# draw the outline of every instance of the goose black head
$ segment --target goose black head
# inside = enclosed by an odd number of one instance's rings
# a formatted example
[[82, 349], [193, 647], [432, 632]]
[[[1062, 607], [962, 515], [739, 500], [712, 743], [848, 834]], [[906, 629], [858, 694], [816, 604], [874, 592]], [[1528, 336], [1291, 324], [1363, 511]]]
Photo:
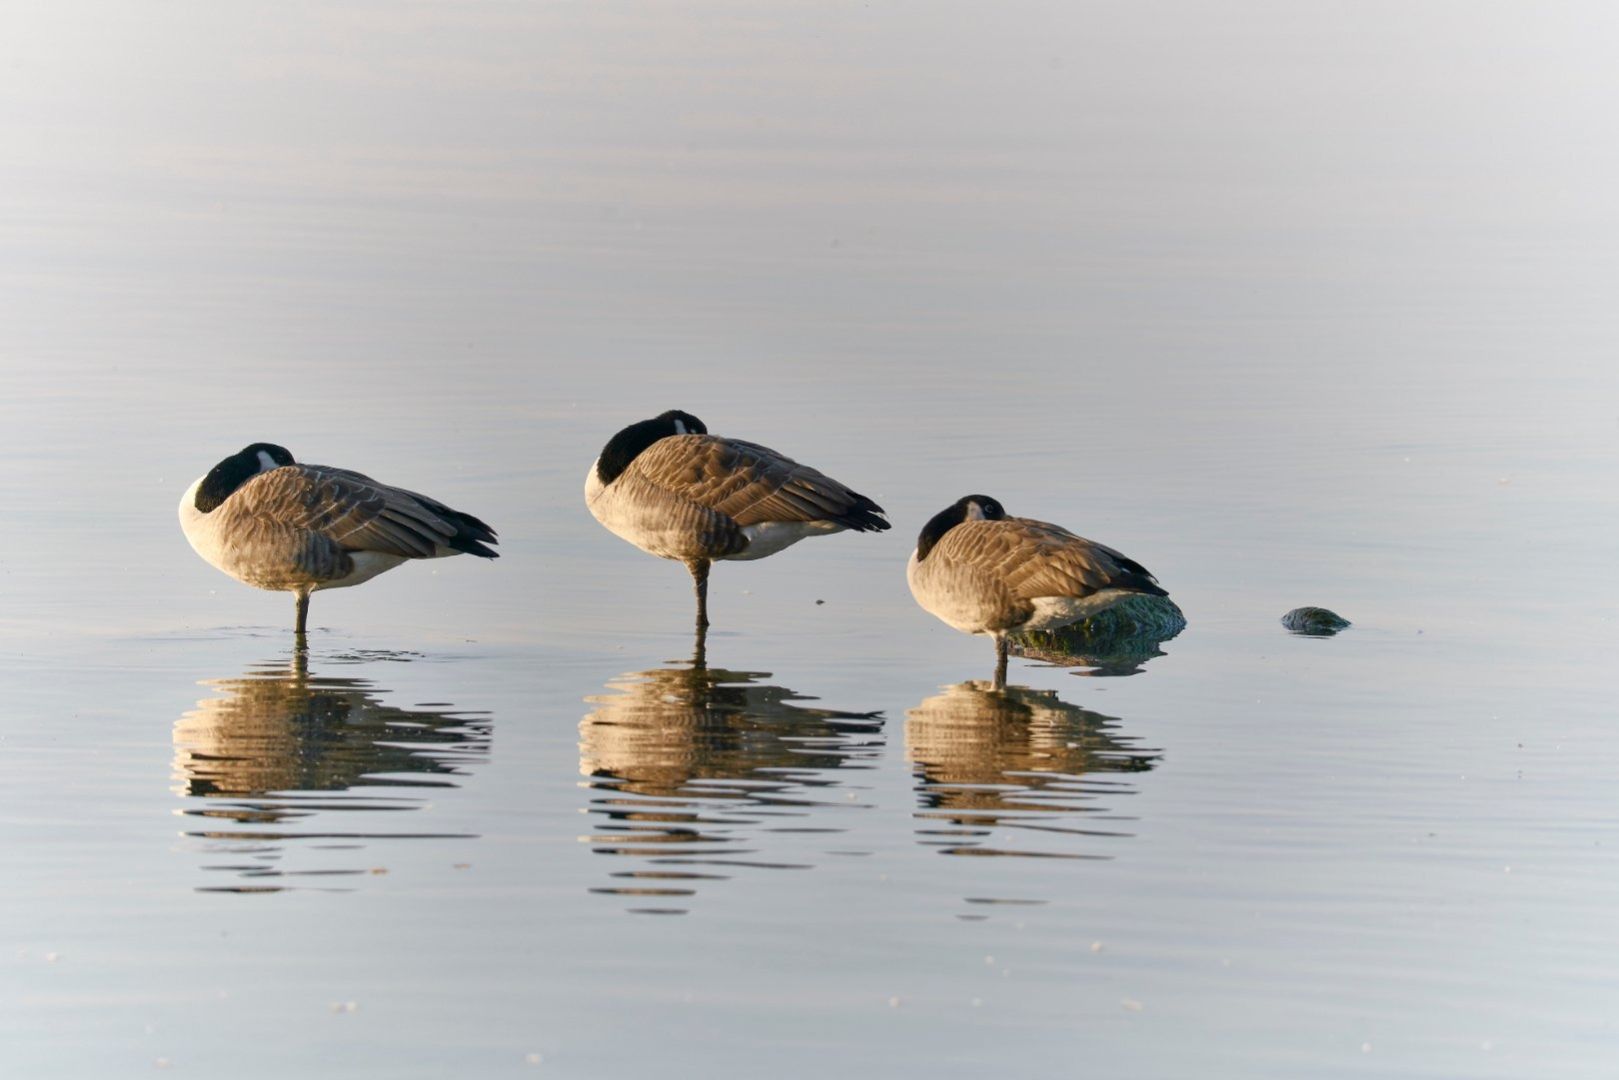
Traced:
[[1003, 520], [1007, 516], [1005, 510], [997, 500], [984, 495], [968, 495], [954, 502], [929, 520], [919, 534], [916, 553], [918, 562], [924, 560], [931, 550], [950, 529], [967, 520]]
[[597, 463], [598, 478], [603, 485], [609, 484], [620, 475], [641, 452], [662, 438], [676, 435], [695, 434], [707, 434], [707, 428], [700, 419], [684, 411], [669, 410], [654, 418], [633, 424], [618, 432], [603, 448]]
[[196, 509], [202, 513], [209, 513], [252, 477], [259, 473], [295, 463], [292, 453], [278, 445], [260, 442], [251, 444], [215, 465], [199, 485], [195, 498]]

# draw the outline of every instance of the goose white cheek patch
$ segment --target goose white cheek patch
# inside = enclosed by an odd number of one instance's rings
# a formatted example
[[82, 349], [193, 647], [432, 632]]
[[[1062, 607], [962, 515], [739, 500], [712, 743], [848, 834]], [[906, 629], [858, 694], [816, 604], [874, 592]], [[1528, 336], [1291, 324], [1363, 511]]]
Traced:
[[267, 451], [261, 450], [256, 453], [260, 466], [260, 472], [269, 471], [279, 467], [278, 463], [275, 461]]

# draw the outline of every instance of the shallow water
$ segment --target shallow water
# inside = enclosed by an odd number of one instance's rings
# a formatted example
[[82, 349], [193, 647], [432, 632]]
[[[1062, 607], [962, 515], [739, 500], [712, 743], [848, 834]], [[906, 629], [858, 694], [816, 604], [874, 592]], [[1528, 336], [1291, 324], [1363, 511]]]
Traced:
[[[1619, 859], [1614, 810], [1619, 419], [1610, 120], [1619, 83], [1584, 10], [1504, 11], [1175, 7], [1176, 20], [1101, 7], [1017, 5], [993, 24], [964, 9], [702, 5], [693, 9], [293, 6], [260, 20], [209, 8], [155, 13], [74, 3], [0, 38], [8, 116], [0, 243], [0, 506], [0, 733], [4, 764], [0, 1073], [93, 1078], [165, 1067], [242, 1076], [645, 1075], [974, 1075], [1088, 1067], [1129, 1076], [1609, 1077], [1619, 1066]], [[310, 656], [291, 653], [291, 599], [242, 587], [194, 558], [173, 517], [180, 491], [224, 454], [258, 438], [432, 494], [497, 526], [503, 558], [414, 565], [313, 601]], [[771, 560], [715, 568], [705, 669], [693, 668], [689, 579], [606, 534], [582, 507], [584, 470], [618, 426], [673, 406], [809, 461], [887, 506], [894, 531], [811, 540]], [[1115, 545], [1155, 571], [1190, 623], [1144, 662], [1099, 669], [1014, 660], [1006, 694], [987, 691], [993, 651], [920, 613], [902, 571], [920, 523], [969, 490]], [[1331, 639], [1289, 636], [1277, 620], [1301, 604], [1328, 605], [1355, 624]]]

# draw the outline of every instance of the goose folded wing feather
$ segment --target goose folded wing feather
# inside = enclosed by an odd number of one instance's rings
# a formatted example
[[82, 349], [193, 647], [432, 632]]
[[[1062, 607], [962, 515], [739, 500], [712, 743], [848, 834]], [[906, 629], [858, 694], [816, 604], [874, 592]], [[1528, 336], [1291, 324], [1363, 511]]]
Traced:
[[266, 535], [278, 529], [302, 535], [307, 543], [319, 539], [347, 552], [367, 551], [407, 558], [431, 557], [442, 541], [454, 534], [454, 526], [423, 505], [421, 498], [407, 491], [383, 487], [360, 473], [317, 466], [293, 465], [260, 474], [244, 485], [242, 502], [255, 532]]
[[666, 491], [719, 513], [742, 527], [770, 522], [837, 522], [858, 505], [858, 497], [841, 484], [817, 470], [760, 445], [739, 440], [694, 435], [661, 440], [636, 458], [637, 471]]

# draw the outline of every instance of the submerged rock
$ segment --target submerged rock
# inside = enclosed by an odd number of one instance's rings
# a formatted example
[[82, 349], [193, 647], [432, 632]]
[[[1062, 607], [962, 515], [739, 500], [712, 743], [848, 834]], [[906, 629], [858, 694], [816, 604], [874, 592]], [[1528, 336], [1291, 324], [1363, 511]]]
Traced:
[[1092, 667], [1091, 675], [1128, 675], [1136, 673], [1146, 661], [1165, 654], [1156, 646], [1176, 636], [1187, 624], [1183, 611], [1168, 597], [1136, 595], [1088, 619], [1052, 630], [1009, 634], [1014, 654], [1062, 666]]
[[1310, 636], [1331, 636], [1350, 626], [1350, 622], [1329, 609], [1318, 607], [1306, 606], [1293, 609], [1280, 618], [1282, 625], [1294, 634]]

